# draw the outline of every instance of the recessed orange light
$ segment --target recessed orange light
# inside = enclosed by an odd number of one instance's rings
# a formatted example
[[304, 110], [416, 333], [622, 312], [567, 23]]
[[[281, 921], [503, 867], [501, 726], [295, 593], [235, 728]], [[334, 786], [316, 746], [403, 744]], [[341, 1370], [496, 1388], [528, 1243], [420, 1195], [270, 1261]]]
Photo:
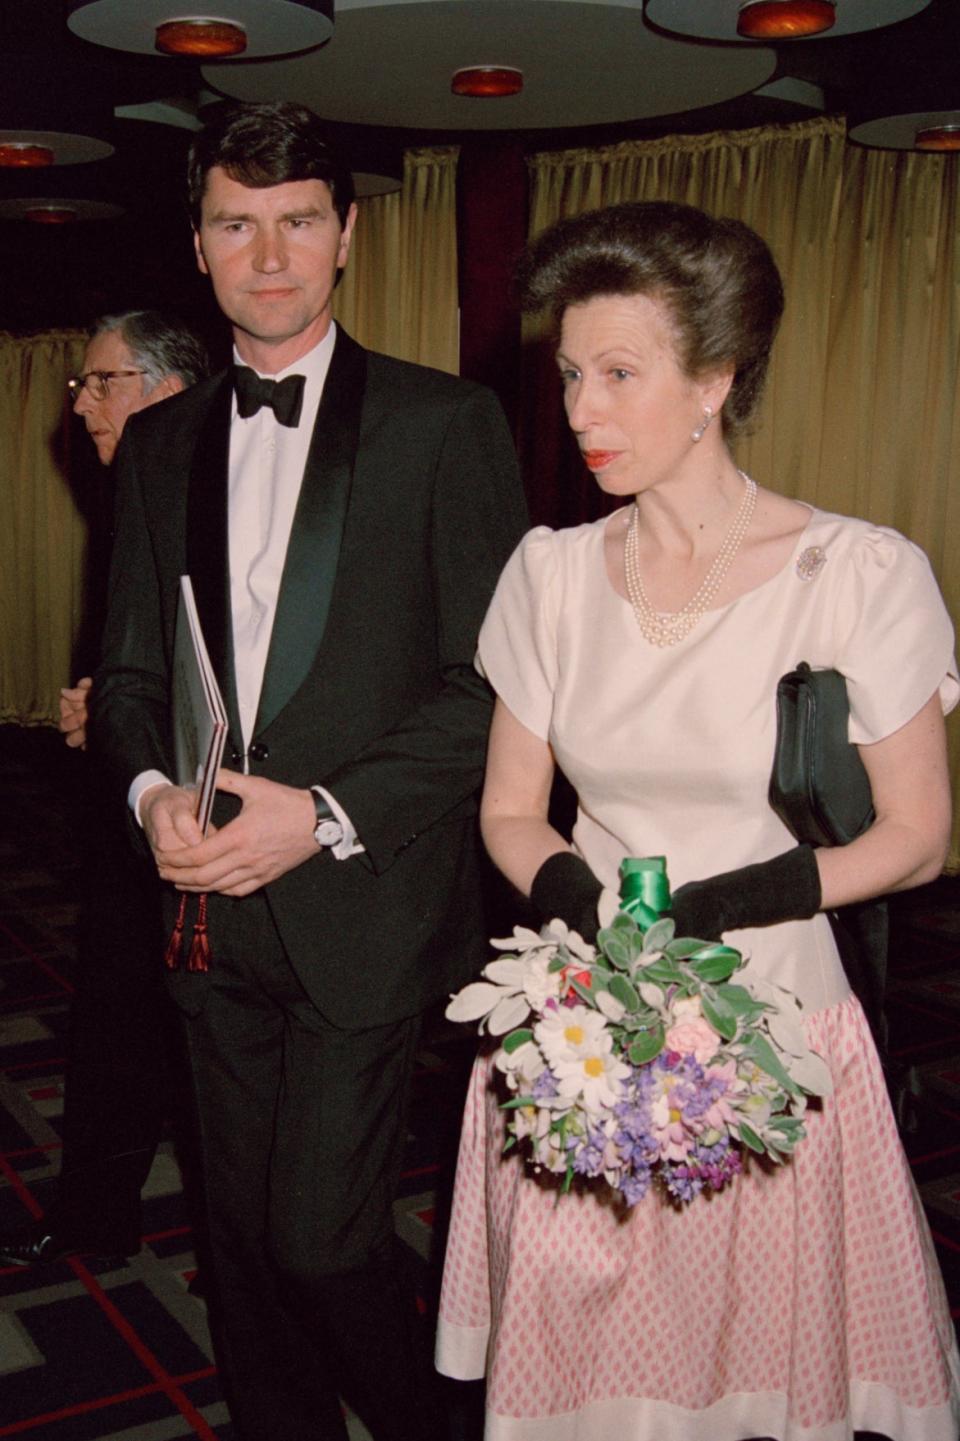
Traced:
[[835, 24], [836, 10], [834, 0], [743, 0], [737, 20], [737, 32], [741, 37], [753, 39], [788, 39], [811, 37], [829, 29]]
[[517, 94], [523, 90], [523, 72], [513, 67], [497, 66], [473, 66], [457, 70], [452, 77], [451, 90], [453, 94], [475, 98], [500, 98]]
[[75, 209], [65, 206], [48, 205], [32, 207], [24, 211], [24, 218], [29, 221], [40, 224], [56, 225], [69, 223], [77, 219], [77, 213]]
[[207, 58], [223, 58], [242, 54], [247, 48], [247, 36], [243, 26], [233, 22], [201, 17], [185, 17], [161, 23], [156, 30], [156, 48], [163, 53]]
[[24, 142], [5, 141], [0, 144], [0, 166], [9, 167], [23, 167], [32, 168], [48, 166], [54, 164], [54, 152], [50, 147]]
[[924, 127], [917, 130], [915, 140], [915, 147], [919, 150], [935, 152], [948, 153], [960, 151], [960, 123]]

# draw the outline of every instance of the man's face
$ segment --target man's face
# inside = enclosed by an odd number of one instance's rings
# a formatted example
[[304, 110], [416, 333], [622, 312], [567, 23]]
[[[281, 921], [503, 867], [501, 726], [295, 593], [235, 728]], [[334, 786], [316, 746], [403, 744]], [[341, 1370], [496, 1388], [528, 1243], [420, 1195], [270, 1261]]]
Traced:
[[195, 245], [199, 269], [210, 277], [221, 309], [231, 321], [239, 354], [264, 373], [275, 373], [310, 351], [330, 328], [332, 296], [338, 269], [346, 263], [357, 210], [353, 205], [342, 228], [328, 186], [321, 180], [292, 181], [266, 188], [251, 188], [231, 179], [220, 166], [208, 173]]
[[[95, 399], [86, 385], [81, 389], [74, 403], [74, 412], [82, 416], [96, 447], [100, 461], [106, 465], [112, 461], [128, 416], [143, 407], [148, 398], [144, 394], [144, 376], [138, 374], [108, 379], [106, 396], [101, 400]], [[89, 342], [83, 360], [83, 372], [139, 369], [128, 347], [118, 332], [109, 332], [97, 336]]]

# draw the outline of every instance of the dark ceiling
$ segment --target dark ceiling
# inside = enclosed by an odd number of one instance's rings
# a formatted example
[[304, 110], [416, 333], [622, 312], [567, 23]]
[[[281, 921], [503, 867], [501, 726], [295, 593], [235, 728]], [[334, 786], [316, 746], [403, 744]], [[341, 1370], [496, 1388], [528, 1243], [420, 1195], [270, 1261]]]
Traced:
[[[110, 159], [43, 171], [44, 183], [57, 182], [59, 194], [111, 200], [124, 208], [121, 218], [66, 226], [38, 226], [22, 221], [0, 220], [0, 328], [16, 331], [86, 323], [100, 311], [138, 304], [157, 304], [177, 309], [212, 324], [213, 313], [205, 285], [195, 273], [179, 190], [188, 130], [113, 116], [114, 108], [179, 96], [196, 102], [205, 88], [197, 65], [105, 49], [77, 39], [66, 27], [66, 0], [5, 0], [0, 9], [0, 128], [56, 128], [40, 121], [44, 106], [53, 102], [86, 117], [87, 126], [117, 147]], [[918, 85], [960, 107], [960, 3], [956, 0], [932, 0], [926, 11], [898, 24], [858, 35], [783, 44], [777, 47], [775, 78], [789, 77], [821, 87], [826, 112], [851, 116], [864, 109], [915, 109]], [[749, 94], [713, 106], [624, 123], [523, 131], [392, 129], [334, 122], [331, 127], [358, 169], [377, 170], [380, 155], [394, 157], [401, 145], [454, 141], [475, 146], [522, 142], [528, 150], [606, 143], [627, 138], [739, 128], [806, 118], [816, 112], [787, 100]], [[0, 170], [0, 199], [36, 193], [37, 173]], [[602, 87], [603, 81], [585, 65], [582, 84]], [[705, 69], [718, 47], [701, 46]], [[604, 6], [597, 5], [596, 24], [602, 27]]]

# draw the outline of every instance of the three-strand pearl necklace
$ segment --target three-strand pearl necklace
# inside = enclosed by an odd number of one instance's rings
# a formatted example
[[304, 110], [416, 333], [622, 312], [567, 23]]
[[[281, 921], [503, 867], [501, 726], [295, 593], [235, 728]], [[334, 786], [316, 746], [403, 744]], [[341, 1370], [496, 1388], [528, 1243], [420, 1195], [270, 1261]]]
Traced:
[[652, 644], [659, 647], [673, 646], [687, 636], [710, 606], [742, 545], [754, 513], [757, 491], [756, 482], [739, 471], [745, 483], [744, 495], [735, 517], [701, 585], [680, 610], [666, 614], [658, 612], [651, 606], [641, 579], [638, 559], [639, 541], [639, 510], [635, 503], [626, 536], [624, 561], [626, 589], [638, 624], [643, 635]]

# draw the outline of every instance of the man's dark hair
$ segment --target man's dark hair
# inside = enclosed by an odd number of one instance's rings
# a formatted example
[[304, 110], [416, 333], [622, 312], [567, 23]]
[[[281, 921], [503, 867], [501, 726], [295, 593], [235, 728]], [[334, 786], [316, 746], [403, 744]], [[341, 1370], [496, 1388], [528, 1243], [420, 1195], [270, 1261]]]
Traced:
[[754, 230], [736, 219], [714, 217], [695, 207], [671, 202], [627, 202], [561, 221], [532, 241], [518, 268], [517, 283], [524, 310], [548, 309], [558, 323], [567, 307], [602, 296], [643, 294], [662, 303], [668, 315], [679, 365], [693, 379], [732, 364], [735, 376], [723, 410], [724, 432], [735, 433], [745, 427], [759, 400], [784, 302], [780, 274], [768, 246]]
[[251, 188], [266, 188], [292, 181], [317, 179], [327, 183], [342, 227], [354, 198], [353, 178], [348, 166], [335, 154], [321, 120], [307, 107], [291, 102], [238, 103], [223, 102], [192, 141], [188, 158], [188, 202], [192, 224], [199, 229], [202, 200], [209, 170], [220, 166], [231, 179]]
[[168, 376], [177, 375], [188, 388], [209, 374], [210, 362], [206, 346], [197, 333], [184, 323], [154, 310], [135, 310], [102, 317], [95, 323], [91, 340], [102, 334], [118, 332], [130, 351], [136, 365], [144, 369], [146, 389], [151, 389]]

